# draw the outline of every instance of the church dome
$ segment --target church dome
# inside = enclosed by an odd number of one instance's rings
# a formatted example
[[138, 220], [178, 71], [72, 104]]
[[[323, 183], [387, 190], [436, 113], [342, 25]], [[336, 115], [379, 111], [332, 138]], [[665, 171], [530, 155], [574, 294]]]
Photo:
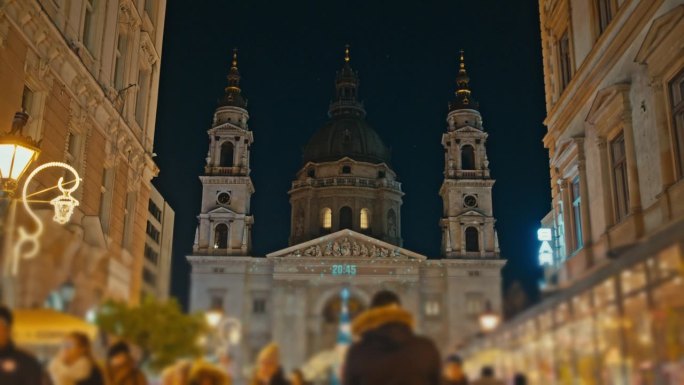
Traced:
[[345, 59], [343, 68], [337, 72], [335, 98], [331, 103], [328, 113], [330, 120], [314, 134], [304, 149], [304, 162], [319, 162], [334, 161], [346, 157], [359, 161], [374, 163], [389, 163], [390, 151], [384, 144], [378, 134], [365, 120], [366, 113], [362, 103], [357, 99], [359, 83], [358, 73], [350, 67], [349, 46], [347, 46], [345, 52]]
[[359, 161], [374, 163], [389, 163], [390, 157], [390, 152], [378, 134], [365, 120], [362, 116], [339, 115], [334, 117], [315, 133], [304, 148], [304, 162], [319, 162], [334, 161], [346, 157]]

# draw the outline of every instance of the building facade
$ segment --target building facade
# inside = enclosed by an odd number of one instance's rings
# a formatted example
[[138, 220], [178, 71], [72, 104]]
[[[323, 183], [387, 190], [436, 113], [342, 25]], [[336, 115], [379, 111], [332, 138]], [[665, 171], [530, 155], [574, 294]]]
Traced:
[[142, 295], [148, 295], [161, 300], [167, 299], [170, 294], [170, 288], [172, 253], [174, 226], [175, 214], [173, 210], [154, 186], [151, 186], [147, 215], [146, 232], [144, 255], [145, 259], [142, 274]]
[[359, 80], [357, 72], [352, 69], [347, 48], [343, 65], [336, 78], [334, 99], [329, 108], [329, 121], [314, 134], [304, 148], [304, 161], [290, 187], [291, 219], [290, 246], [258, 258], [251, 253], [251, 215], [249, 201], [254, 188], [249, 177], [249, 150], [254, 135], [248, 125], [247, 103], [239, 87], [239, 74], [235, 59], [230, 71], [226, 95], [216, 110], [212, 126], [208, 131], [210, 143], [205, 174], [199, 177], [203, 185], [202, 207], [193, 255], [186, 257], [192, 266], [190, 307], [192, 311], [222, 310], [225, 315], [241, 324], [241, 342], [230, 349], [240, 374], [267, 342], [274, 340], [280, 344], [284, 367], [289, 370], [302, 366], [309, 377], [325, 376], [333, 356], [340, 308], [340, 291], [346, 287], [350, 290], [349, 308], [352, 317], [367, 307], [374, 293], [384, 288], [398, 293], [405, 307], [416, 315], [418, 330], [436, 340], [443, 351], [452, 350], [478, 331], [477, 318], [488, 301], [497, 311], [501, 306], [501, 269], [505, 262], [499, 255], [491, 207], [491, 188], [494, 182], [489, 176], [484, 145], [486, 137], [476, 103], [471, 100], [465, 68], [462, 64], [456, 96], [447, 117], [447, 129], [443, 136], [445, 151], [445, 180], [441, 193], [444, 203], [444, 217], [441, 221], [445, 241], [441, 258], [433, 259], [402, 248], [401, 225], [402, 189], [390, 162], [390, 153], [381, 138], [366, 120], [366, 111], [358, 98]]
[[[139, 299], [142, 285], [148, 202], [151, 188], [150, 180], [159, 172], [153, 160], [153, 144], [166, 0], [39, 0], [0, 0], [0, 133], [8, 133], [15, 111], [25, 110], [30, 116], [22, 133], [40, 142], [41, 154], [36, 164], [59, 161], [72, 165], [82, 177], [82, 183], [75, 195], [80, 202], [70, 222], [64, 226], [56, 226], [45, 213], [45, 230], [38, 257], [21, 262], [15, 290], [16, 307], [52, 306], [82, 316], [93, 306], [107, 298], [114, 298], [135, 302]], [[60, 174], [48, 171], [37, 175], [32, 191], [55, 185]], [[75, 297], [65, 309], [59, 302], [57, 289], [66, 283], [75, 286]], [[46, 208], [38, 203], [32, 204], [37, 211]], [[22, 215], [19, 211], [17, 224], [22, 226]]]
[[684, 2], [663, 0], [539, 0], [548, 130], [543, 142], [549, 153], [552, 210], [542, 221], [542, 227], [551, 230], [553, 257], [545, 260], [547, 298], [513, 319], [494, 334], [469, 349], [473, 370], [485, 363], [496, 363], [508, 377], [516, 370], [528, 373], [534, 384], [680, 384], [684, 379], [684, 303], [681, 296], [684, 233], [684, 110]]

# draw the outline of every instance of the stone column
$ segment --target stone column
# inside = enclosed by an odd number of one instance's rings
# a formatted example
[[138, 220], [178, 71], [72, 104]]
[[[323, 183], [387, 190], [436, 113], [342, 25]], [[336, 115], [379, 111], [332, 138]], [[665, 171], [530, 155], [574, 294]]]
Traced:
[[601, 176], [602, 190], [604, 213], [606, 229], [614, 223], [614, 214], [612, 200], [612, 193], [610, 188], [611, 184], [610, 178], [609, 161], [607, 147], [607, 142], [605, 137], [597, 137], [596, 140], [599, 152], [599, 156]]

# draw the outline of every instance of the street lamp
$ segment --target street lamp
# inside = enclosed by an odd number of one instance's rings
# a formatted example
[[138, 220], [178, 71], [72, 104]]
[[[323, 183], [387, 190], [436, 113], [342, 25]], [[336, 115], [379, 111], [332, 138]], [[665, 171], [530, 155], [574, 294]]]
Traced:
[[31, 163], [36, 160], [40, 152], [37, 143], [31, 139], [21, 135], [21, 130], [25, 125], [28, 119], [28, 114], [22, 111], [15, 113], [13, 121], [12, 128], [9, 134], [0, 137], [0, 189], [7, 195], [12, 196], [17, 188], [19, 179], [28, 168]]
[[[4, 201], [3, 207], [8, 210], [1, 214], [4, 224], [2, 229], [4, 262], [2, 282], [2, 293], [4, 302], [10, 306], [14, 306], [14, 280], [18, 273], [20, 259], [27, 259], [35, 257], [39, 250], [39, 238], [42, 234], [44, 225], [41, 219], [30, 207], [28, 203], [42, 203], [51, 204], [54, 208], [53, 220], [61, 225], [68, 222], [73, 214], [75, 208], [80, 202], [70, 195], [79, 187], [81, 179], [76, 170], [70, 165], [60, 162], [50, 162], [37, 166], [24, 181], [20, 196], [14, 198], [15, 193], [19, 188], [19, 182], [24, 174], [40, 154], [40, 149], [35, 141], [21, 134], [23, 128], [28, 120], [28, 114], [22, 111], [15, 114], [10, 132], [0, 137], [0, 201]], [[48, 168], [60, 168], [66, 170], [74, 178], [65, 182], [65, 177], [60, 177], [55, 185], [30, 193], [28, 189], [33, 178], [39, 173]], [[16, 207], [17, 203], [21, 203], [28, 216], [34, 222], [33, 231], [28, 231], [23, 227], [19, 227], [17, 232], [18, 238], [14, 243], [14, 231]], [[62, 194], [50, 200], [39, 200], [35, 197], [55, 189], [59, 190]]]
[[493, 311], [491, 303], [488, 299], [485, 304], [485, 308], [483, 312], [479, 316], [479, 322], [482, 332], [487, 333], [492, 331], [496, 329], [500, 322], [500, 317], [497, 313]]
[[205, 319], [207, 323], [212, 329], [216, 329], [221, 321], [223, 317], [223, 311], [219, 308], [213, 308], [215, 309], [208, 310], [205, 314]]

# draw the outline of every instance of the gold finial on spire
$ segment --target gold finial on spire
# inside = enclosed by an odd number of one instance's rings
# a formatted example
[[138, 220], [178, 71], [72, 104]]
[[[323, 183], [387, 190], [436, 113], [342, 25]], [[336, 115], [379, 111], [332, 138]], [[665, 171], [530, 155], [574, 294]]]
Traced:
[[460, 70], [466, 71], [465, 70], [464, 55], [464, 51], [462, 48], [460, 51]]
[[349, 63], [350, 61], [350, 46], [351, 45], [347, 44], [345, 46], [345, 63]]
[[236, 48], [233, 49], [232, 64], [232, 68], [237, 68], [237, 57], [238, 49]]

